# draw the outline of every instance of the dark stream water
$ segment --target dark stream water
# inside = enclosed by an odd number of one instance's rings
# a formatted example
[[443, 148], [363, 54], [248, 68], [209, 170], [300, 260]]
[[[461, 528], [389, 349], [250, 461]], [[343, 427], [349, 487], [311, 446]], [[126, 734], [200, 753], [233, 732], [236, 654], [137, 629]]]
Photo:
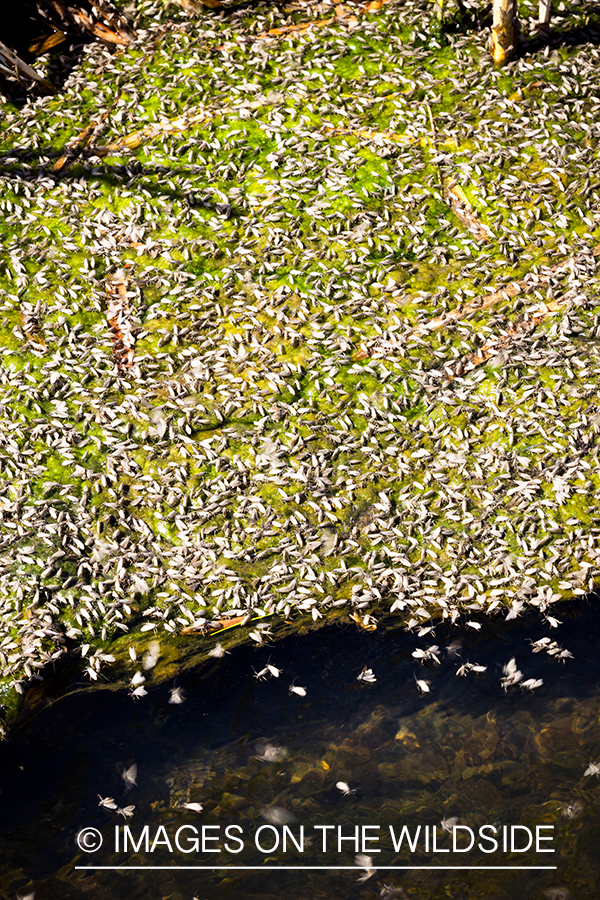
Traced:
[[[0, 897], [169, 899], [176, 900], [223, 898], [425, 898], [575, 900], [600, 896], [600, 778], [585, 771], [600, 759], [600, 603], [594, 598], [552, 609], [564, 623], [555, 629], [540, 621], [482, 622], [482, 629], [444, 626], [421, 638], [396, 630], [359, 631], [355, 625], [333, 626], [262, 647], [241, 649], [179, 679], [186, 702], [169, 704], [171, 684], [152, 689], [141, 699], [106, 691], [70, 696], [43, 711], [0, 747]], [[502, 688], [503, 668], [513, 657], [524, 679], [543, 679], [538, 689]], [[531, 642], [546, 636], [574, 654], [563, 662], [545, 652], [533, 653]], [[96, 852], [82, 852], [76, 844], [79, 832], [96, 828], [104, 842]], [[441, 662], [421, 665], [410, 653], [437, 644]], [[454, 833], [458, 848], [467, 847], [472, 830], [476, 841], [472, 851], [452, 851], [453, 835], [440, 824], [465, 826]], [[99, 805], [99, 795], [133, 811], [130, 818]], [[488, 667], [483, 674], [455, 675], [465, 661]], [[254, 677], [268, 663], [283, 670], [280, 677]], [[272, 869], [265, 866], [345, 866], [349, 869]], [[374, 671], [375, 684], [356, 680], [365, 665]], [[122, 774], [137, 765], [136, 784], [127, 784]], [[371, 840], [364, 848], [373, 863], [359, 857], [363, 832]], [[405, 825], [407, 832], [397, 853], [393, 844]], [[289, 693], [290, 684], [307, 689], [305, 697]], [[428, 682], [429, 691], [420, 693], [415, 679]], [[202, 811], [183, 807], [184, 803], [202, 804]], [[163, 867], [114, 870], [100, 867]], [[533, 847], [520, 853], [532, 833]], [[214, 869], [185, 869], [181, 866], [210, 866]]]

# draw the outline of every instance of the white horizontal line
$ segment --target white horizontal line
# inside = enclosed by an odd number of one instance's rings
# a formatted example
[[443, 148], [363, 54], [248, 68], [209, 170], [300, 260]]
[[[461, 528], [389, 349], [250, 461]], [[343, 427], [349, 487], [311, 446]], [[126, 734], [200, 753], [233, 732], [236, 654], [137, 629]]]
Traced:
[[[359, 872], [367, 868], [354, 865], [348, 866], [288, 866], [274, 865], [252, 866], [218, 865], [210, 866], [75, 866], [75, 870], [208, 870], [212, 871], [229, 870], [259, 871], [266, 870], [278, 870], [287, 871], [298, 870], [302, 871], [311, 870], [341, 870]], [[401, 870], [502, 870], [508, 871], [517, 870], [556, 870], [558, 866], [443, 866], [425, 865], [423, 866], [375, 866], [376, 870], [382, 871]]]

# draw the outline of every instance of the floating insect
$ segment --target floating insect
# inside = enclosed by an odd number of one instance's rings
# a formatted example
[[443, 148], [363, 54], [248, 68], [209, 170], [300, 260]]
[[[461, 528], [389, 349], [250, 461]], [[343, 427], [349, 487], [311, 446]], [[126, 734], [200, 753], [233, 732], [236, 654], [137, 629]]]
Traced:
[[289, 693], [294, 694], [301, 697], [305, 697], [307, 693], [306, 687], [297, 686], [299, 685], [292, 684], [289, 688]]
[[537, 689], [543, 685], [543, 679], [535, 679], [531, 678], [520, 682], [520, 688], [527, 690], [532, 691]]
[[447, 655], [451, 658], [455, 658], [459, 656], [462, 648], [462, 643], [456, 639], [446, 646], [446, 651]]
[[283, 747], [267, 743], [264, 745], [259, 745], [256, 749], [260, 751], [255, 758], [267, 762], [278, 762], [286, 758], [287, 754], [287, 750]]
[[107, 809], [116, 810], [118, 807], [114, 800], [115, 799], [111, 797], [107, 797], [103, 798], [101, 795], [98, 795], [100, 801], [98, 805], [99, 806]]
[[423, 679], [417, 679], [416, 674], [414, 677], [418, 689], [420, 693], [430, 693], [430, 687], [429, 682]]
[[133, 764], [132, 766], [127, 769], [122, 769], [121, 776], [127, 787], [137, 786], [137, 779], [138, 769], [137, 764]]
[[146, 671], [155, 667], [160, 656], [160, 645], [158, 641], [152, 641], [142, 659], [142, 668]]
[[342, 781], [338, 781], [335, 786], [344, 796], [348, 796], [355, 793], [355, 789], [351, 789], [347, 783]]
[[201, 812], [204, 808], [202, 804], [195, 802], [186, 802], [181, 804], [182, 808], [188, 809], [188, 810], [196, 812]]
[[398, 887], [395, 885], [386, 883], [382, 885], [379, 895], [382, 900], [391, 900], [391, 898], [405, 898], [406, 895], [402, 887]]
[[568, 819], [573, 819], [578, 817], [584, 809], [583, 803], [579, 800], [572, 801], [574, 802], [561, 804], [559, 808], [563, 816]]
[[438, 645], [432, 645], [424, 650], [420, 648], [415, 649], [412, 653], [413, 658], [420, 660], [423, 663], [429, 661], [433, 662], [434, 664], [441, 665], [440, 655], [440, 649]]
[[552, 887], [544, 890], [544, 897], [548, 900], [571, 900], [571, 895], [568, 890], [560, 887]]
[[208, 656], [215, 658], [221, 658], [225, 656], [228, 651], [225, 650], [221, 644], [222, 643], [217, 643], [214, 648], [213, 648], [208, 652]]
[[440, 824], [442, 829], [448, 833], [452, 833], [453, 829], [457, 825], [459, 821], [458, 817], [455, 816], [451, 817], [444, 817]]
[[417, 633], [417, 637], [422, 637], [428, 634], [434, 634], [435, 630], [434, 626], [426, 626], [418, 629]]
[[366, 666], [364, 666], [361, 672], [356, 679], [364, 683], [376, 683], [377, 679], [372, 670]]
[[179, 705], [185, 702], [185, 693], [182, 688], [178, 687], [170, 688], [169, 704], [175, 705]]
[[138, 670], [134, 675], [131, 680], [131, 684], [133, 687], [137, 687], [145, 682], [146, 680], [145, 676]]
[[117, 809], [117, 813], [121, 815], [125, 818], [132, 817], [135, 809], [135, 805], [130, 805], [125, 807]]
[[544, 637], [536, 641], [531, 643], [533, 653], [538, 653], [548, 649], [550, 647], [554, 646], [558, 648], [558, 644], [556, 642], [552, 642], [549, 637]]
[[377, 628], [377, 619], [370, 614], [366, 614], [362, 616], [357, 612], [350, 613], [350, 617], [361, 629], [368, 631], [375, 631]]
[[139, 699], [145, 696], [147, 696], [148, 692], [143, 686], [139, 686], [130, 691], [130, 696], [135, 699]]
[[282, 807], [276, 806], [265, 808], [262, 813], [262, 817], [268, 822], [273, 825], [285, 825], [296, 821], [295, 815]]
[[506, 617], [506, 621], [514, 619], [518, 617], [524, 608], [525, 605], [523, 601], [513, 600], [509, 611]]
[[478, 664], [474, 664], [467, 662], [457, 668], [456, 676], [464, 677], [471, 673], [482, 674], [487, 671], [487, 667]]
[[501, 686], [505, 691], [510, 687], [515, 685], [521, 681], [523, 677], [522, 672], [517, 668], [516, 659], [512, 658], [503, 668], [504, 677], [501, 680]]
[[377, 870], [373, 866], [373, 858], [364, 854], [357, 854], [355, 857], [355, 865], [366, 870], [364, 874], [358, 878], [358, 882], [365, 882], [375, 874]]
[[264, 679], [269, 675], [272, 677], [278, 678], [283, 670], [280, 669], [268, 663], [267, 663], [263, 669], [258, 672], [255, 672], [254, 675], [256, 679]]
[[587, 776], [593, 776], [600, 777], [600, 764], [592, 762], [590, 762], [587, 768], [584, 773], [584, 777]]

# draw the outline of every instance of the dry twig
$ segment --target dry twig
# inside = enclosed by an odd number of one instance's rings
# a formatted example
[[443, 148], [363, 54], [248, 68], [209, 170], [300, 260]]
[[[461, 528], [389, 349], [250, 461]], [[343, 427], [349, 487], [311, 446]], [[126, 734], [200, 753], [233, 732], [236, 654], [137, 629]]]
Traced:
[[88, 0], [91, 9], [89, 13], [80, 7], [71, 6], [61, 0], [43, 0], [49, 19], [60, 29], [67, 32], [77, 32], [82, 31], [98, 38], [108, 44], [127, 45], [135, 36], [135, 32], [125, 17], [109, 0]]
[[38, 72], [18, 57], [16, 53], [0, 41], [0, 72], [21, 81], [27, 79], [34, 82], [44, 89], [47, 93], [54, 93], [56, 88], [46, 79], [41, 76]]
[[119, 375], [125, 375], [125, 370], [133, 366], [135, 355], [134, 347], [135, 340], [127, 295], [127, 278], [125, 269], [119, 269], [111, 279], [106, 281], [105, 286], [107, 297], [107, 318], [111, 328], [111, 332], [113, 348], [113, 356]]
[[491, 239], [492, 233], [488, 226], [481, 222], [474, 213], [468, 199], [457, 182], [453, 178], [445, 184], [445, 197], [446, 201], [454, 213], [470, 233], [473, 236], [479, 241], [486, 242]]
[[[485, 311], [496, 305], [530, 289], [547, 283], [553, 278], [569, 269], [576, 259], [574, 254], [566, 259], [546, 269], [543, 274], [534, 275], [530, 273], [518, 281], [514, 281], [501, 289], [470, 301], [419, 324], [400, 335], [393, 341], [379, 341], [371, 347], [363, 347], [353, 357], [358, 360], [371, 356], [376, 357], [385, 356], [398, 347], [412, 340], [416, 340], [434, 332]], [[600, 243], [590, 250], [595, 258], [600, 256]]]

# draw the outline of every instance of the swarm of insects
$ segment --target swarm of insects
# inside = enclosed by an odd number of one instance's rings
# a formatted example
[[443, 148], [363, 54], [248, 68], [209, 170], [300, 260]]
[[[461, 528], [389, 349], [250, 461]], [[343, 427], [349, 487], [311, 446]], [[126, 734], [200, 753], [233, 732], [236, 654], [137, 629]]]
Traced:
[[[519, 96], [504, 97], [492, 73], [476, 68], [473, 33], [452, 35], [453, 80], [439, 78], [417, 0], [402, 5], [403, 21], [373, 9], [340, 10], [290, 25], [278, 9], [272, 22], [226, 18], [196, 46], [198, 22], [185, 16], [162, 38], [169, 12], [140, 6], [137, 51], [127, 51], [132, 29], [108, 0], [46, 4], [55, 36], [82, 29], [124, 51], [113, 55], [91, 42], [58, 98], [39, 97], [26, 108], [4, 102], [0, 204], [3, 256], [0, 272], [0, 523], [2, 602], [0, 621], [0, 675], [19, 695], [68, 653], [75, 653], [90, 689], [122, 676], [122, 654], [133, 664], [133, 698], [146, 697], [148, 671], [161, 680], [180, 635], [215, 660], [224, 656], [223, 644], [206, 644], [206, 636], [231, 629], [259, 647], [276, 634], [278, 622], [317, 624], [338, 608], [367, 634], [391, 611], [411, 633], [432, 640], [439, 619], [479, 632], [488, 616], [511, 621], [533, 609], [553, 628], [556, 601], [590, 592], [600, 577], [598, 531], [579, 510], [595, 508], [600, 474], [596, 398], [600, 377], [595, 188], [600, 162], [587, 145], [598, 120], [598, 58], [593, 39], [565, 58], [536, 52], [514, 61]], [[351, 96], [338, 90], [349, 30], [360, 26], [366, 38], [356, 43]], [[3, 92], [36, 78], [2, 48]], [[163, 67], [169, 73], [149, 120], [139, 99]], [[367, 74], [371, 44], [381, 47], [381, 73]], [[572, 653], [550, 641], [543, 651], [563, 663]], [[310, 36], [311, 65], [299, 66], [297, 51]], [[423, 82], [432, 93], [425, 106], [410, 99]], [[388, 71], [401, 81], [377, 101]], [[437, 665], [434, 645], [414, 658]], [[44, 90], [46, 63], [36, 61], [37, 83]], [[461, 108], [449, 110], [450, 90], [461, 95]], [[417, 679], [418, 691], [430, 694], [429, 681]], [[574, 148], [570, 128], [585, 136]], [[520, 683], [507, 671], [502, 686]], [[458, 673], [477, 673], [467, 662]]]

